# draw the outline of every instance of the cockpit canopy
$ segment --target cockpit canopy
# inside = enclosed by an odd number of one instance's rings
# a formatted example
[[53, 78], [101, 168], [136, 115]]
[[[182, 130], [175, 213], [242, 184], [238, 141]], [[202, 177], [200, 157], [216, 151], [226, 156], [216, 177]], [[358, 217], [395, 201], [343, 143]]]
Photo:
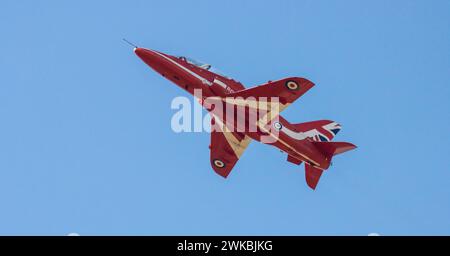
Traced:
[[207, 70], [208, 70], [212, 67], [211, 66], [210, 64], [203, 63], [199, 61], [195, 60], [194, 59], [182, 56], [179, 56], [178, 58], [191, 64]]
[[222, 71], [219, 70], [213, 67], [209, 64], [198, 61], [188, 57], [182, 56], [178, 56], [179, 59], [196, 66], [209, 71], [220, 75], [229, 79], [232, 79], [226, 75], [223, 74]]

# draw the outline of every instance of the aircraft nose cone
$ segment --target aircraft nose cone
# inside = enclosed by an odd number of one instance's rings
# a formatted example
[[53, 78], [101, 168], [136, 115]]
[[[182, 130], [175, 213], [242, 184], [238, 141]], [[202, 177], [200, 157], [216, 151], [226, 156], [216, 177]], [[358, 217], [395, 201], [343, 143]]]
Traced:
[[160, 58], [156, 53], [151, 50], [146, 49], [137, 47], [137, 48], [134, 49], [135, 54], [143, 61], [148, 65], [153, 66], [158, 63], [160, 62]]
[[136, 47], [135, 46], [134, 50], [133, 50], [136, 55], [141, 58], [145, 55], [145, 49]]
[[145, 63], [152, 68], [158, 72], [162, 74], [167, 73], [168, 71], [173, 69], [173, 63], [171, 63], [169, 57], [165, 55], [164, 54], [153, 50], [138, 47], [134, 49], [135, 54]]

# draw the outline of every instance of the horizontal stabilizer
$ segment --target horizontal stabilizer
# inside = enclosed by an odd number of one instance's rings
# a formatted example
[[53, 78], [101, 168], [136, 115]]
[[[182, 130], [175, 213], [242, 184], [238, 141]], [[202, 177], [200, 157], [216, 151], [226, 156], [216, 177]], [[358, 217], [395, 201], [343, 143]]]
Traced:
[[312, 165], [308, 164], [305, 164], [305, 176], [308, 186], [314, 190], [316, 187], [323, 172], [323, 170], [317, 168]]
[[343, 153], [345, 152], [356, 148], [356, 146], [351, 143], [345, 142], [312, 142], [323, 154], [331, 159], [332, 156]]
[[299, 165], [303, 162], [302, 161], [290, 155], [288, 155], [287, 160], [287, 161], [297, 165]]
[[[325, 156], [329, 164], [333, 156], [356, 148], [356, 146], [350, 143], [346, 142], [312, 142], [315, 147]], [[305, 170], [306, 180], [309, 187], [315, 189], [320, 178], [323, 172], [323, 170], [316, 167], [310, 164], [305, 164]]]

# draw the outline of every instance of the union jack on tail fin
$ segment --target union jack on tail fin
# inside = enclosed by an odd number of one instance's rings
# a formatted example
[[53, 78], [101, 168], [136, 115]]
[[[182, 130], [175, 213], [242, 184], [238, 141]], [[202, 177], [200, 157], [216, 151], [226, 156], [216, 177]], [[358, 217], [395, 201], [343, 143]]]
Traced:
[[[329, 120], [317, 120], [293, 125], [296, 131], [303, 133], [305, 137], [309, 138], [313, 141], [312, 143], [326, 158], [329, 163], [331, 163], [331, 160], [334, 155], [340, 154], [353, 149], [357, 147], [351, 143], [343, 142], [330, 142], [340, 130], [341, 126], [336, 122]], [[315, 190], [318, 183], [323, 172], [323, 169], [318, 168], [313, 165], [306, 163], [305, 166], [305, 176], [308, 186]], [[295, 163], [292, 157], [288, 161]]]
[[315, 141], [331, 141], [334, 137], [341, 129], [341, 125], [336, 122], [329, 120], [319, 120], [297, 124], [292, 124], [298, 132], [302, 132], [308, 137]]

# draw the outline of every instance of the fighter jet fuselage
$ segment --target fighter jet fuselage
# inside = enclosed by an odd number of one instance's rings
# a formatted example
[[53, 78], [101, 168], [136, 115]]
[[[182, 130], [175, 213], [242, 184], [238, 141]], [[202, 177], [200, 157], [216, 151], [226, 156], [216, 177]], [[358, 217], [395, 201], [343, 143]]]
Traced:
[[[353, 144], [345, 142], [330, 142], [341, 128], [338, 123], [328, 120], [322, 120], [296, 124], [292, 124], [278, 114], [315, 85], [305, 78], [295, 77], [287, 78], [246, 89], [240, 82], [212, 70], [210, 64], [204, 64], [182, 56], [178, 57], [152, 50], [136, 47], [134, 51], [148, 66], [189, 93], [195, 96], [199, 101], [211, 114], [214, 125], [220, 128], [211, 131], [210, 157], [212, 168], [223, 177], [227, 177], [251, 140], [259, 141], [273, 146], [286, 153], [288, 161], [298, 165], [304, 162], [307, 183], [311, 188], [315, 189], [323, 171], [329, 168], [333, 156], [355, 148]], [[225, 114], [225, 109], [234, 109], [231, 115]], [[220, 102], [224, 105], [219, 111], [217, 107]]]

